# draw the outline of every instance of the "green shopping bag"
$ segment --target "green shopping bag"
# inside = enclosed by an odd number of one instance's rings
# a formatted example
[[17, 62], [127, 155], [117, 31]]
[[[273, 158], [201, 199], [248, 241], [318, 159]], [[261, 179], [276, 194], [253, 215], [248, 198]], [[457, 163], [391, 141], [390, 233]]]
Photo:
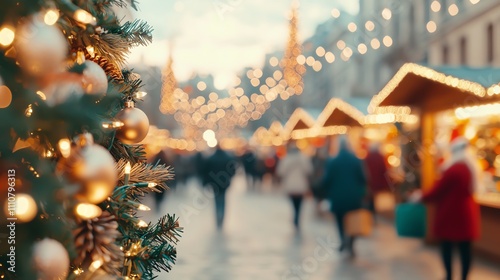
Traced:
[[423, 204], [417, 203], [404, 203], [397, 205], [395, 213], [396, 221], [396, 228], [397, 232], [400, 237], [423, 238], [426, 236], [427, 228], [427, 212], [426, 208]]

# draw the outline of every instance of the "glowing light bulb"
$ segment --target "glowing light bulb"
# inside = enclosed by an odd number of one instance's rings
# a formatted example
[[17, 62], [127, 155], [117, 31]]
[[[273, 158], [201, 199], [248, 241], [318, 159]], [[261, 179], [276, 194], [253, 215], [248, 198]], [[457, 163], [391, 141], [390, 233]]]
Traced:
[[60, 140], [59, 141], [58, 143], [59, 149], [63, 157], [65, 158], [69, 157], [71, 149], [71, 143], [69, 139], [65, 138]]
[[141, 204], [140, 204], [137, 209], [143, 211], [150, 211], [151, 209], [151, 208], [145, 205]]
[[102, 214], [102, 212], [101, 208], [93, 204], [85, 203], [79, 203], [75, 209], [76, 214], [83, 219], [88, 220], [88, 219], [92, 219], [98, 217]]
[[124, 169], [125, 174], [130, 174], [131, 170], [131, 166], [130, 162], [127, 162], [127, 163]]
[[142, 227], [147, 227], [148, 225], [145, 221], [141, 220], [137, 223], [137, 226]]
[[88, 12], [82, 9], [79, 9], [75, 11], [74, 16], [75, 20], [76, 20], [84, 24], [88, 24], [95, 25], [96, 23], [96, 19]]
[[15, 33], [11, 28], [7, 27], [2, 27], [4, 28], [0, 29], [0, 44], [4, 46], [8, 46], [13, 42], [15, 37]]
[[54, 25], [57, 21], [59, 18], [59, 11], [55, 9], [51, 9], [47, 11], [44, 16], [44, 20], [45, 24], [50, 25]]

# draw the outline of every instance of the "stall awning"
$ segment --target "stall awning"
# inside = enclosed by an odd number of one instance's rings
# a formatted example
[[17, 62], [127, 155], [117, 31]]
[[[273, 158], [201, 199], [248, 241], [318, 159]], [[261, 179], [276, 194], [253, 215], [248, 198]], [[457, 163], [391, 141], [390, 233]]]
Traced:
[[292, 114], [287, 122], [284, 127], [285, 137], [293, 139], [297, 139], [304, 138], [310, 136], [309, 130], [314, 126], [314, 120], [305, 110], [301, 108], [297, 108]]
[[434, 69], [424, 66], [412, 63], [407, 63], [401, 68], [381, 91], [372, 100], [369, 106], [370, 113], [374, 113], [377, 108], [391, 106], [402, 106], [417, 107], [429, 111], [437, 111], [455, 108], [459, 106], [489, 103], [499, 100], [500, 96], [490, 86], [494, 85], [500, 81], [500, 69], [487, 68], [477, 69], [465, 67], [437, 67]]
[[335, 98], [330, 100], [319, 117], [314, 128], [320, 136], [321, 135], [342, 134], [346, 132], [348, 127], [360, 127], [363, 125], [363, 121], [364, 115], [358, 110], [356, 108], [340, 99]]

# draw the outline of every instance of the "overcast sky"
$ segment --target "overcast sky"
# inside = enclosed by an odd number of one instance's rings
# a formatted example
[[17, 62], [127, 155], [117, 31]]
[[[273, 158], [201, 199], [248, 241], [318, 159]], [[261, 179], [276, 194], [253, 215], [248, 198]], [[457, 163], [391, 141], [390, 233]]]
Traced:
[[[246, 66], [257, 67], [261, 66], [266, 53], [285, 47], [288, 35], [288, 22], [286, 17], [291, 5], [292, 0], [141, 0], [140, 5], [140, 11], [135, 13], [135, 17], [148, 21], [154, 28], [154, 43], [147, 47], [137, 47], [130, 56], [129, 63], [134, 64], [143, 60], [146, 64], [161, 66], [165, 65], [169, 52], [169, 40], [174, 39], [173, 57], [174, 61], [174, 70], [178, 80], [185, 80], [195, 72], [202, 74], [213, 74], [219, 87], [227, 85], [240, 70]], [[299, 36], [302, 41], [312, 35], [317, 25], [327, 20], [331, 15], [331, 10], [335, 8], [343, 9], [351, 13], [357, 13], [358, 9], [357, 0], [308, 0], [301, 2], [299, 10], [299, 21], [300, 27]]]

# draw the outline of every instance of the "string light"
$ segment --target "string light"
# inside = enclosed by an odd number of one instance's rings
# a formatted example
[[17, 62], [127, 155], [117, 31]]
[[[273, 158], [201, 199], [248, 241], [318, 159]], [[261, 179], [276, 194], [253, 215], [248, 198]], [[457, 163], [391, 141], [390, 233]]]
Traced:
[[131, 166], [130, 162], [127, 162], [124, 168], [124, 185], [128, 185], [130, 177], [131, 170]]
[[316, 53], [319, 57], [323, 57], [326, 53], [325, 49], [321, 46], [320, 46], [316, 49]]
[[432, 20], [430, 21], [426, 24], [427, 31], [430, 33], [434, 33], [437, 29], [437, 24], [433, 21]]
[[147, 227], [148, 225], [145, 221], [141, 220], [137, 223], [137, 226], [143, 228], [143, 227]]
[[390, 20], [392, 17], [392, 13], [390, 9], [386, 8], [384, 8], [381, 13], [383, 18], [386, 20]]
[[373, 31], [375, 28], [375, 23], [374, 25], [373, 21], [368, 20], [365, 24], [365, 26], [366, 30], [371, 31]]
[[470, 3], [474, 5], [480, 2], [480, 0], [470, 0]]
[[373, 49], [376, 50], [380, 48], [380, 41], [376, 38], [374, 38], [372, 39], [370, 44]]
[[79, 268], [76, 269], [72, 272], [76, 275], [80, 275], [85, 271], [83, 269]]
[[93, 204], [85, 203], [81, 203], [76, 206], [75, 211], [77, 215], [81, 218], [85, 220], [92, 219], [98, 217], [102, 214], [102, 212], [101, 208]]
[[45, 13], [44, 18], [44, 20], [45, 24], [49, 25], [53, 25], [58, 21], [59, 17], [59, 10], [54, 9], [50, 9]]
[[434, 12], [439, 12], [441, 9], [441, 5], [439, 1], [438, 0], [434, 0], [431, 5], [431, 10]]
[[325, 58], [328, 63], [333, 63], [335, 60], [335, 56], [332, 52], [328, 52], [325, 54]]
[[361, 54], [365, 54], [367, 51], [368, 50], [366, 45], [362, 43], [361, 42], [358, 46], [358, 52]]
[[449, 6], [448, 11], [451, 16], [455, 16], [459, 13], [459, 9], [457, 5], [455, 4], [453, 4]]
[[345, 41], [341, 40], [340, 39], [337, 43], [337, 46], [339, 50], [343, 50], [346, 46], [346, 45]]
[[92, 262], [89, 268], [89, 271], [93, 272], [97, 270], [103, 265], [103, 261], [101, 260], [97, 260]]
[[350, 22], [352, 23], [349, 23], [347, 27], [350, 32], [355, 32], [357, 30], [357, 26], [354, 22]]
[[150, 211], [151, 209], [151, 208], [145, 205], [141, 204], [137, 207], [138, 210], [145, 211]]
[[0, 45], [7, 46], [9, 46], [14, 40], [15, 36], [15, 32], [9, 27], [5, 26], [1, 29], [0, 30]]
[[82, 9], [79, 9], [75, 11], [74, 15], [74, 19], [84, 24], [88, 24], [95, 25], [96, 23], [96, 18], [94, 17], [88, 12]]
[[334, 8], [335, 9], [332, 9], [331, 13], [332, 17], [336, 18], [340, 17], [340, 11], [338, 9]]
[[391, 37], [387, 35], [388, 36], [384, 36], [383, 41], [384, 45], [387, 47], [391, 47], [393, 43], [393, 41]]
[[58, 146], [62, 156], [65, 158], [69, 157], [71, 150], [71, 143], [69, 139], [65, 138], [60, 140], [59, 139]]

